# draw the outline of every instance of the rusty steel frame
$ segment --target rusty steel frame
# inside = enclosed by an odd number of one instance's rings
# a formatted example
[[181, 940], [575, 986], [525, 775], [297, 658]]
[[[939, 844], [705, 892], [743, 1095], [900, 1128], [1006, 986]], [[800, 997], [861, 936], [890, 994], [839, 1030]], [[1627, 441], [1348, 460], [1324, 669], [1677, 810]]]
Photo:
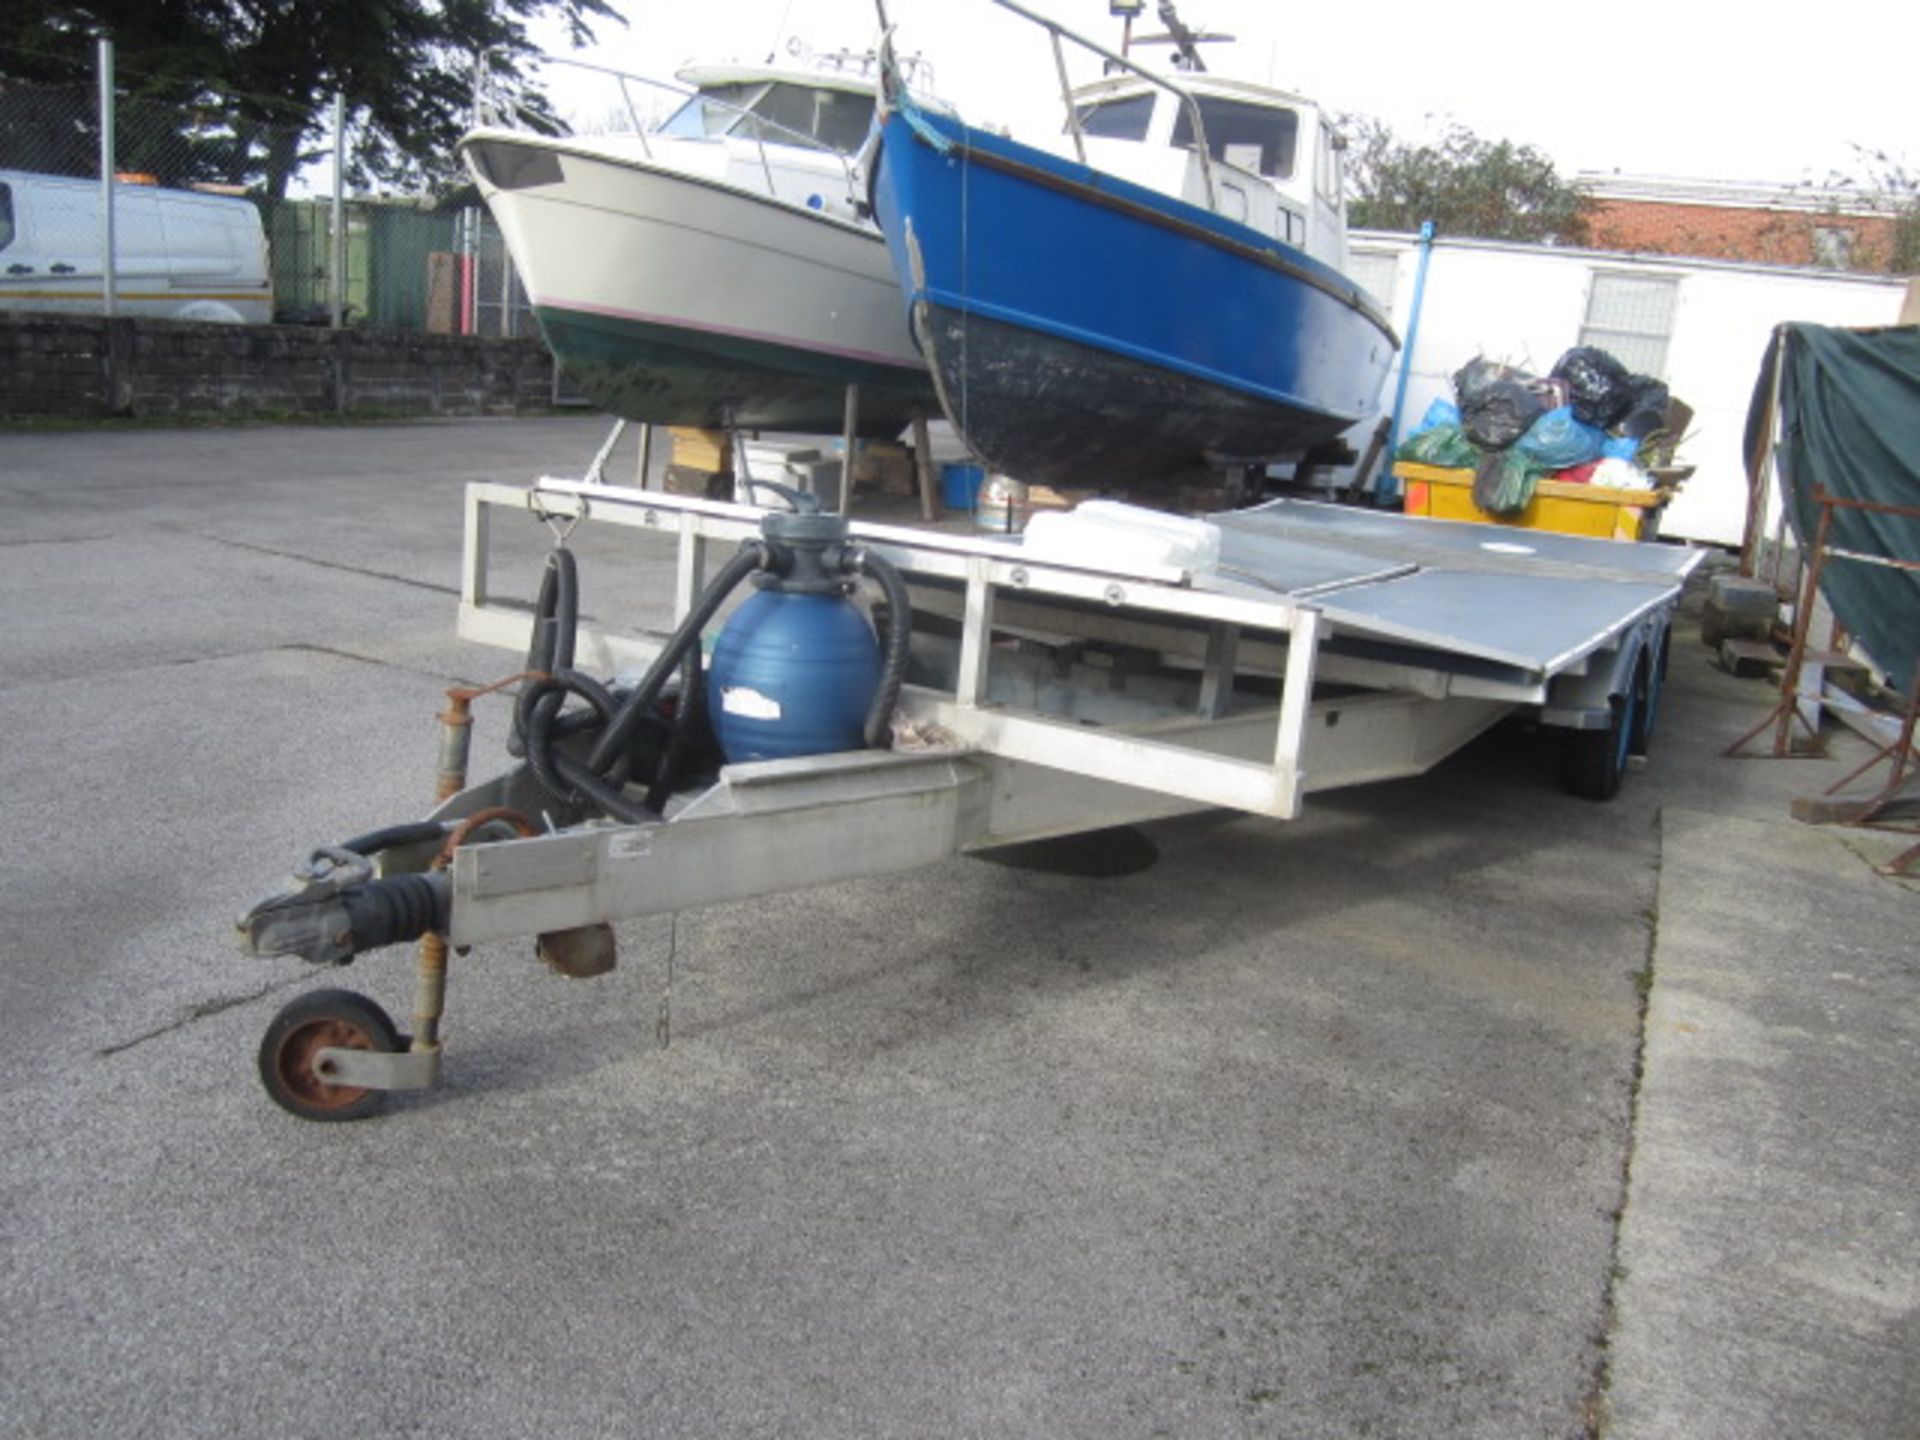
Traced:
[[[1821, 510], [1812, 545], [1804, 559], [1801, 581], [1795, 607], [1795, 621], [1782, 683], [1782, 697], [1755, 726], [1726, 747], [1722, 753], [1729, 758], [1807, 758], [1807, 752], [1794, 752], [1791, 747], [1791, 729], [1796, 719], [1817, 744], [1818, 727], [1800, 712], [1800, 681], [1808, 660], [1807, 647], [1821, 578], [1828, 558], [1874, 564], [1920, 574], [1920, 559], [1870, 555], [1833, 546], [1830, 539], [1835, 512], [1842, 509], [1920, 519], [1920, 507], [1835, 496], [1820, 486], [1815, 486], [1812, 497]], [[1773, 746], [1766, 756], [1754, 755], [1745, 748], [1771, 726], [1774, 730]]]

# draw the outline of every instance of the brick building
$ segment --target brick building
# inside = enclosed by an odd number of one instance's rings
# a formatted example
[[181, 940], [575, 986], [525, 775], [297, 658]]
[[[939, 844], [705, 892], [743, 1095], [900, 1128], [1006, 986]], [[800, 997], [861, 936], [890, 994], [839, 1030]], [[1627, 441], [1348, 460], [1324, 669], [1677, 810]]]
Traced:
[[1592, 198], [1589, 243], [1607, 250], [1860, 271], [1886, 271], [1894, 251], [1897, 201], [1863, 195], [1859, 190], [1694, 180], [1583, 172], [1575, 183]]

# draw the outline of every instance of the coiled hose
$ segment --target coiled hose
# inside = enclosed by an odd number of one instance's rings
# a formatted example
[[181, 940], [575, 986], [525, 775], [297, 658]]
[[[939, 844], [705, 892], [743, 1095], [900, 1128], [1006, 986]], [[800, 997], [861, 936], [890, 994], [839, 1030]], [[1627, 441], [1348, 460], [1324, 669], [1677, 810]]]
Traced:
[[[573, 666], [579, 614], [579, 583], [574, 555], [563, 547], [550, 551], [536, 603], [526, 668], [542, 677], [525, 685], [516, 700], [510, 752], [524, 757], [537, 784], [550, 799], [567, 808], [593, 808], [629, 824], [657, 818], [685, 752], [687, 735], [700, 718], [700, 638], [702, 630], [740, 581], [767, 563], [767, 546], [752, 540], [720, 569], [633, 690], [620, 696]], [[633, 740], [676, 669], [684, 669], [683, 689], [664, 755], [643, 804], [622, 793], [632, 762]], [[585, 760], [560, 743], [573, 737], [598, 732]], [[586, 701], [585, 708], [562, 712], [570, 696]]]
[[[611, 784], [560, 747], [558, 741], [611, 721], [616, 708], [612, 694], [599, 682], [572, 668], [578, 629], [579, 588], [576, 561], [571, 551], [558, 547], [549, 553], [536, 603], [526, 668], [544, 677], [525, 685], [516, 700], [510, 752], [524, 755], [538, 785], [554, 802], [571, 807], [591, 803], [614, 817], [632, 822], [647, 818], [647, 811], [624, 798], [617, 783]], [[563, 716], [561, 712], [571, 694], [586, 700], [587, 708]]]
[[[593, 808], [630, 824], [659, 817], [692, 734], [705, 716], [701, 633], [736, 587], [756, 571], [786, 572], [792, 556], [782, 546], [757, 539], [745, 543], [713, 577], [634, 688], [621, 696], [573, 667], [580, 595], [573, 554], [562, 547], [551, 551], [538, 596], [526, 668], [544, 677], [526, 685], [516, 700], [512, 750], [524, 756], [539, 787], [561, 806]], [[891, 563], [861, 546], [838, 555], [840, 572], [873, 578], [887, 602], [881, 678], [863, 725], [863, 739], [870, 748], [890, 748], [892, 716], [904, 677], [910, 641], [910, 599], [902, 576]], [[674, 671], [681, 671], [680, 697], [663, 756], [642, 803], [624, 796], [636, 737]], [[583, 761], [559, 743], [570, 737], [597, 733]], [[570, 695], [586, 701], [586, 708], [562, 712]]]
[[598, 776], [616, 775], [615, 766], [623, 763], [636, 732], [671, 674], [682, 662], [690, 648], [697, 648], [704, 628], [736, 586], [749, 575], [768, 566], [771, 553], [763, 541], [747, 541], [717, 573], [671, 636], [634, 691], [625, 697], [588, 756], [587, 767]]

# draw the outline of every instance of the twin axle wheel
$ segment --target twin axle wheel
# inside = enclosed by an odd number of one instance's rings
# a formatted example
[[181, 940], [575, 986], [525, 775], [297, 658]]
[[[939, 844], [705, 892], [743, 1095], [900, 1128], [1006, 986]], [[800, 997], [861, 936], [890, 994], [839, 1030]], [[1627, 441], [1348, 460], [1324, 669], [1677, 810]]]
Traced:
[[1643, 653], [1628, 692], [1609, 698], [1609, 724], [1603, 729], [1570, 732], [1565, 738], [1560, 776], [1565, 790], [1579, 798], [1603, 801], [1616, 796], [1631, 755], [1646, 756], [1660, 708], [1667, 654], [1664, 640], [1656, 656]]
[[258, 1057], [259, 1074], [266, 1091], [276, 1104], [300, 1118], [316, 1121], [345, 1121], [363, 1118], [384, 1108], [385, 1091], [335, 1083], [329, 1076], [329, 1065], [320, 1052], [333, 1048], [399, 1053], [408, 1047], [386, 1011], [367, 997], [342, 989], [320, 989], [297, 998], [279, 1011], [263, 1038]]

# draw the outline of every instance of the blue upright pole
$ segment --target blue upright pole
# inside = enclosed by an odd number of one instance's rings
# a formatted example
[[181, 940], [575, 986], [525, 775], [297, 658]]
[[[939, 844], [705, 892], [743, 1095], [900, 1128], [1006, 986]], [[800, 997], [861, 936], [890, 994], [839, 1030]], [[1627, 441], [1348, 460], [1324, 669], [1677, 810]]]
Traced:
[[1420, 254], [1390, 427], [1386, 457], [1373, 486], [1376, 504], [1397, 498], [1397, 485], [1392, 472], [1393, 457], [1399, 447], [1404, 409], [1417, 337], [1435, 231], [1433, 221], [1424, 221], [1419, 232]]

